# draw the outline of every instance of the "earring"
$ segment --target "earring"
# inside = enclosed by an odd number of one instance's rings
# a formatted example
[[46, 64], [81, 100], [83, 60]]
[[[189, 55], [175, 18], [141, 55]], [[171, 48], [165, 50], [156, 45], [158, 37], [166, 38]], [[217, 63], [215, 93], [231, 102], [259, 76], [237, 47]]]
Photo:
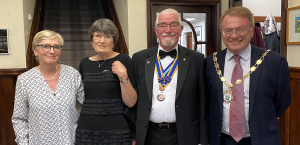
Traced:
[[39, 59], [36, 55], [35, 58], [39, 65]]

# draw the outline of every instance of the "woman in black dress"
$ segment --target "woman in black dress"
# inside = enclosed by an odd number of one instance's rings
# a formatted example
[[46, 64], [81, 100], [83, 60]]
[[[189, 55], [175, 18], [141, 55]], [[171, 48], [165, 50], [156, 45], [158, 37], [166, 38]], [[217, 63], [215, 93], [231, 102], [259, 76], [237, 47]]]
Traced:
[[128, 123], [129, 123], [124, 114], [124, 109], [133, 107], [137, 100], [137, 95], [135, 89], [136, 85], [134, 79], [133, 65], [131, 59], [128, 55], [118, 53], [113, 50], [115, 44], [117, 43], [119, 35], [116, 26], [108, 19], [99, 19], [93, 23], [89, 30], [89, 37], [92, 45], [97, 54], [97, 55], [81, 59], [79, 71], [82, 76], [84, 85], [85, 99], [84, 103], [83, 103], [76, 133], [76, 138], [75, 145], [131, 145], [136, 143], [132, 140], [131, 135]]

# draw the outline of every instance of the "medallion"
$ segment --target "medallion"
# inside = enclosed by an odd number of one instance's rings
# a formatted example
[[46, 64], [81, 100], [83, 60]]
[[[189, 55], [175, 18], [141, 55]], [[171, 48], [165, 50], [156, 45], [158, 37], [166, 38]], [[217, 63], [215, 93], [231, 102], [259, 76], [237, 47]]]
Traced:
[[160, 95], [159, 93], [157, 97], [158, 101], [164, 101], [165, 97], [162, 93]]
[[229, 103], [234, 99], [232, 95], [232, 91], [228, 89], [228, 90], [225, 91], [223, 97], [224, 102]]

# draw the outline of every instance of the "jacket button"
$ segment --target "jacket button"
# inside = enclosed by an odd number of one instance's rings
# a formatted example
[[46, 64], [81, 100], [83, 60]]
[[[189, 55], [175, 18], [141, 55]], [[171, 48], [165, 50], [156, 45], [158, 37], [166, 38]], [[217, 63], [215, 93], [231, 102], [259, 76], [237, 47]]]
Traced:
[[149, 109], [148, 107], [148, 111], [151, 111], [150, 107]]
[[174, 106], [177, 108], [178, 108], [178, 105]]
[[144, 127], [147, 128], [147, 126], [148, 125], [144, 124]]
[[219, 138], [222, 136], [218, 135]]

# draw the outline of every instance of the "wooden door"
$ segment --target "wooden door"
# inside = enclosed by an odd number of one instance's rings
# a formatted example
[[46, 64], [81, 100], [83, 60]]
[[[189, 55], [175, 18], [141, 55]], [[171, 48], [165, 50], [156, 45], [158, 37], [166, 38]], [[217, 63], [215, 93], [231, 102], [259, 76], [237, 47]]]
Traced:
[[192, 36], [192, 32], [188, 32], [189, 33], [186, 33], [187, 47], [187, 48], [192, 49], [193, 49], [193, 45], [192, 42], [193, 44]]
[[221, 1], [215, 0], [217, 1], [201, 0], [148, 0], [147, 3], [147, 34], [148, 48], [152, 47], [158, 44], [156, 36], [153, 29], [155, 26], [156, 17], [156, 13], [168, 8], [172, 8], [176, 10], [180, 13], [205, 13], [206, 15], [206, 26], [205, 30], [202, 31], [207, 32], [206, 33], [204, 41], [196, 41], [195, 44], [205, 44], [206, 56], [211, 55], [213, 52], [222, 50], [221, 49], [221, 40], [219, 28], [219, 23], [220, 11]]

